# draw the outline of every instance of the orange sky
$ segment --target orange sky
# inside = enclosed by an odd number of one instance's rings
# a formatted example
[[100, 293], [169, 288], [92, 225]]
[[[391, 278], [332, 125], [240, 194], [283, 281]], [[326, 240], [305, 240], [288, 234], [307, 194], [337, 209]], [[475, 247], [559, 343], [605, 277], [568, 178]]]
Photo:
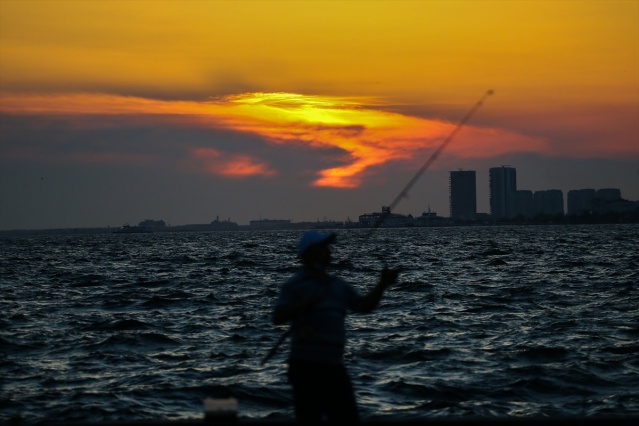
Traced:
[[[0, 112], [13, 116], [64, 116], [77, 127], [118, 125], [112, 120], [101, 124], [99, 116], [122, 116], [122, 126], [149, 124], [149, 115], [164, 123], [229, 130], [263, 138], [265, 145], [314, 148], [325, 161], [308, 175], [309, 186], [355, 188], [384, 165], [399, 164], [414, 170], [483, 93], [492, 88], [495, 92], [446, 152], [458, 159], [489, 158], [511, 153], [530, 153], [559, 158], [601, 158], [625, 160], [639, 156], [639, 0], [573, 1], [208, 1], [78, 1], [0, 0]], [[268, 179], [283, 173], [265, 152], [226, 151], [214, 143], [204, 146], [181, 141], [185, 159], [178, 167], [228, 178], [259, 176]], [[126, 153], [92, 155], [67, 153], [70, 159], [102, 158], [120, 162]], [[4, 147], [4, 155], [25, 159], [32, 151]], [[98, 116], [91, 124], [79, 117]], [[139, 160], [146, 154], [137, 152], [131, 156]]]
[[[362, 99], [311, 96], [283, 93], [247, 93], [203, 102], [154, 100], [108, 95], [10, 95], [1, 97], [0, 112], [15, 114], [58, 115], [66, 116], [103, 115], [127, 116], [129, 120], [149, 122], [149, 116], [157, 116], [164, 121], [170, 119], [181, 126], [198, 126], [227, 129], [260, 135], [268, 142], [278, 144], [303, 144], [320, 149], [337, 148], [345, 153], [339, 160], [342, 165], [319, 171], [313, 185], [347, 188], [358, 187], [367, 169], [390, 161], [420, 159], [430, 150], [439, 145], [455, 128], [456, 123], [424, 119], [379, 110], [379, 101]], [[510, 152], [543, 152], [547, 146], [543, 140], [528, 137], [504, 130], [467, 126], [462, 135], [448, 151], [455, 156], [491, 157]], [[251, 155], [225, 157], [220, 151], [210, 148], [189, 149], [195, 168], [219, 175], [233, 177], [256, 175], [272, 176], [276, 172]], [[104, 123], [91, 123], [98, 127], [104, 127]]]
[[133, 94], [152, 98], [203, 99], [215, 95], [251, 92], [285, 92], [311, 95], [378, 96], [396, 104], [451, 104], [466, 107], [468, 100], [492, 88], [500, 95], [497, 108], [514, 108], [534, 114], [536, 110], [611, 105], [636, 105], [639, 94], [639, 1], [414, 1], [410, 2], [338, 1], [184, 1], [178, 2], [148, 1], [0, 1], [0, 81], [3, 92], [76, 92]]

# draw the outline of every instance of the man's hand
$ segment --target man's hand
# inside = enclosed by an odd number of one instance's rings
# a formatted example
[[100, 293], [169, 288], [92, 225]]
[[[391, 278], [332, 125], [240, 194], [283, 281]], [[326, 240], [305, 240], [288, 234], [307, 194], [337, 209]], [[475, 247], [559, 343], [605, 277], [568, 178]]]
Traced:
[[379, 304], [385, 289], [396, 282], [399, 274], [399, 269], [390, 269], [386, 267], [381, 272], [380, 280], [376, 286], [364, 297], [360, 306], [357, 312], [364, 313], [371, 313]]

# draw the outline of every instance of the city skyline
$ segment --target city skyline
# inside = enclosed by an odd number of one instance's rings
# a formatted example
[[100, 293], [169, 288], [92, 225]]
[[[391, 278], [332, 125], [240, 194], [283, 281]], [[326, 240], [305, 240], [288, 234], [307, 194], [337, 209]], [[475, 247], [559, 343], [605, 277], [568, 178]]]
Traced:
[[296, 221], [346, 220], [389, 204], [488, 89], [494, 91], [394, 210], [418, 214], [430, 208], [445, 217], [449, 211], [449, 170], [477, 170], [477, 212], [489, 212], [489, 168], [504, 165], [517, 167], [518, 186], [531, 191], [618, 188], [628, 200], [639, 200], [639, 2], [622, 0], [566, 1], [347, 2], [203, 1], [164, 2], [56, 1], [0, 1], [0, 229], [37, 229], [116, 226], [154, 216], [173, 224], [207, 223], [217, 216], [244, 223], [261, 218], [284, 218]]
[[[404, 203], [399, 202], [399, 207], [393, 210], [392, 214], [418, 216], [425, 213], [434, 214], [441, 218], [447, 218], [465, 221], [472, 221], [472, 217], [453, 217], [452, 212], [453, 207], [451, 174], [472, 173], [474, 186], [474, 200], [470, 203], [475, 205], [476, 219], [489, 217], [493, 220], [512, 219], [522, 213], [521, 198], [522, 193], [530, 193], [530, 203], [534, 203], [534, 195], [550, 192], [560, 192], [562, 215], [578, 214], [570, 211], [568, 196], [573, 192], [580, 193], [581, 198], [587, 198], [596, 197], [603, 192], [610, 194], [618, 195], [623, 200], [639, 203], [639, 199], [631, 199], [625, 196], [620, 188], [613, 188], [598, 186], [587, 188], [569, 188], [564, 185], [551, 185], [547, 188], [538, 188], [534, 191], [517, 187], [517, 168], [509, 165], [491, 166], [484, 170], [470, 170], [462, 169], [446, 171], [446, 187], [439, 188], [440, 193], [446, 193], [446, 208], [434, 209], [432, 204], [424, 200], [418, 204], [425, 206], [418, 211], [407, 210]], [[285, 208], [280, 215], [262, 216], [244, 216], [247, 220], [238, 220], [231, 216], [221, 217], [218, 213], [208, 217], [200, 215], [203, 219], [187, 219], [182, 222], [167, 220], [159, 214], [151, 213], [142, 217], [134, 218], [129, 218], [120, 222], [110, 222], [106, 224], [101, 224], [22, 228], [17, 227], [12, 228], [0, 226], [0, 230], [8, 231], [15, 230], [59, 229], [70, 228], [117, 228], [123, 225], [136, 224], [140, 222], [158, 220], [165, 221], [167, 226], [195, 226], [206, 225], [215, 221], [236, 223], [241, 226], [245, 226], [254, 221], [279, 221], [283, 220], [295, 223], [330, 222], [340, 223], [349, 221], [357, 222], [359, 215], [380, 214], [390, 202], [386, 200], [376, 205], [369, 203], [372, 207], [367, 210], [354, 208], [353, 213], [343, 217], [335, 217], [324, 215], [319, 212], [314, 216], [298, 218], [286, 213]], [[505, 170], [514, 175], [514, 182], [510, 182], [513, 197], [510, 201], [509, 214], [499, 218], [493, 217], [491, 210], [491, 172]], [[484, 175], [485, 181], [477, 184], [477, 174]], [[405, 198], [410, 199], [417, 198], [414, 190]], [[537, 212], [534, 207], [530, 207], [534, 213], [522, 215], [531, 218]], [[566, 187], [567, 189], [553, 189], [558, 187]], [[544, 212], [551, 215], [560, 213]], [[585, 201], [572, 201], [578, 204]], [[501, 203], [506, 201], [502, 198]]]
[[[343, 218], [318, 217], [314, 219], [305, 219], [295, 220], [288, 216], [251, 218], [245, 223], [238, 223], [230, 217], [224, 218], [217, 216], [213, 219], [202, 222], [189, 221], [182, 223], [173, 223], [158, 217], [131, 220], [115, 225], [85, 227], [99, 229], [135, 226], [156, 228], [179, 229], [187, 231], [204, 231], [213, 229], [208, 225], [217, 225], [217, 230], [235, 230], [238, 226], [256, 229], [300, 229], [298, 225], [309, 226], [314, 224], [325, 226], [332, 224], [338, 226], [358, 223], [366, 227], [374, 226], [380, 216], [385, 215], [389, 218], [384, 221], [382, 226], [389, 225], [385, 222], [395, 222], [389, 226], [436, 226], [446, 224], [510, 220], [520, 217], [532, 220], [538, 213], [550, 217], [559, 215], [563, 216], [578, 215], [587, 212], [602, 214], [608, 211], [629, 212], [628, 205], [604, 205], [611, 201], [627, 201], [631, 203], [631, 210], [639, 209], [639, 200], [627, 200], [619, 188], [590, 188], [570, 189], [566, 192], [555, 189], [540, 189], [536, 191], [516, 188], [516, 167], [502, 166], [489, 168], [489, 187], [493, 184], [492, 179], [499, 181], [496, 185], [495, 193], [497, 200], [490, 200], [490, 189], [487, 203], [489, 207], [494, 203], [497, 213], [477, 210], [476, 170], [457, 170], [449, 171], [448, 191], [449, 215], [444, 215], [432, 210], [430, 205], [420, 212], [391, 211], [386, 203], [371, 211], [361, 211], [356, 215]], [[0, 231], [38, 230], [39, 229], [0, 229]], [[452, 222], [443, 222], [438, 219], [450, 219]], [[592, 205], [593, 199], [600, 204]], [[71, 227], [79, 230], [84, 227]], [[592, 211], [597, 208], [603, 211]], [[493, 171], [496, 175], [491, 179]], [[522, 202], [522, 194], [526, 200]]]

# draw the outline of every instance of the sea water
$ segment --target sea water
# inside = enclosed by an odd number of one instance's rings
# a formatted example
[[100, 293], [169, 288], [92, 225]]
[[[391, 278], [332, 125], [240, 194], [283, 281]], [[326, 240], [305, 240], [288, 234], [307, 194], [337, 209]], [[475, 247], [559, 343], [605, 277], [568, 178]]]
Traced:
[[[364, 293], [375, 284], [383, 266], [402, 268], [399, 282], [387, 292], [379, 309], [370, 315], [349, 315], [346, 362], [353, 380], [362, 418], [413, 418], [476, 416], [578, 416], [639, 414], [639, 225], [589, 225], [581, 226], [517, 226], [381, 229], [372, 233], [356, 229], [337, 230], [333, 270]], [[269, 318], [281, 284], [299, 268], [294, 249], [302, 231], [240, 231], [236, 232], [5, 236], [0, 239], [0, 424], [19, 417], [29, 424], [49, 420], [127, 420], [203, 418], [204, 399], [235, 397], [240, 418], [292, 418], [292, 397], [286, 374], [287, 341], [265, 366], [259, 363], [287, 328], [273, 326]]]

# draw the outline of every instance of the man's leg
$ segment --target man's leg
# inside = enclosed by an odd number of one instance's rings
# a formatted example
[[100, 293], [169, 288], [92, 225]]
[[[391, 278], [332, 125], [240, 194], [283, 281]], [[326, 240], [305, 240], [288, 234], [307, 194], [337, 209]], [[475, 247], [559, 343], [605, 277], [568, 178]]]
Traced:
[[317, 369], [313, 368], [314, 364], [291, 360], [289, 363], [289, 380], [293, 388], [293, 393], [296, 421], [300, 424], [316, 424], [320, 423], [322, 419], [321, 400], [321, 386], [318, 381]]
[[347, 422], [351, 424], [358, 422], [358, 411], [353, 387], [345, 367], [341, 366], [330, 366], [324, 374], [324, 381], [328, 388], [324, 393], [326, 414], [330, 422]]

